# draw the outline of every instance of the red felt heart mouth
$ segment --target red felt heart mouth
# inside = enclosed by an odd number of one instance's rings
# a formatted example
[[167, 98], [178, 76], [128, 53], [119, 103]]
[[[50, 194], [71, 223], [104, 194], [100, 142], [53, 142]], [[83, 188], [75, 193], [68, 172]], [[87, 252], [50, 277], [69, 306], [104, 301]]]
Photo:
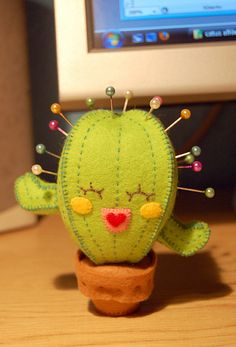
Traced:
[[127, 217], [124, 213], [121, 213], [115, 214], [111, 212], [112, 213], [108, 213], [106, 216], [107, 221], [114, 227], [117, 227], [125, 221]]

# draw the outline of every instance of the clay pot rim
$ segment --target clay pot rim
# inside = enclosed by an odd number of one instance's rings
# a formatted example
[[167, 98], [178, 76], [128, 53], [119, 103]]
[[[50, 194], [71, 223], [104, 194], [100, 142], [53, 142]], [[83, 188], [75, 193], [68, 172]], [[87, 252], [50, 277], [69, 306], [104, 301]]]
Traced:
[[[136, 277], [141, 275], [144, 276], [148, 273], [149, 273], [156, 267], [157, 261], [157, 257], [155, 252], [154, 252], [152, 248], [146, 256], [150, 259], [150, 261], [146, 267], [142, 268], [141, 266], [139, 267], [135, 266], [141, 262], [133, 263], [124, 262], [122, 263], [107, 263], [99, 265], [98, 265], [94, 263], [79, 249], [78, 248], [77, 255], [77, 265], [80, 269], [82, 267], [87, 270], [86, 271], [87, 273], [91, 273], [91, 274], [95, 273], [100, 275], [103, 276], [105, 270], [107, 275], [109, 271], [114, 271], [114, 270], [123, 268], [128, 270], [131, 277]], [[118, 271], [116, 274], [117, 277], [123, 278], [123, 274]], [[86, 262], [82, 262], [83, 258], [84, 259], [88, 260]]]

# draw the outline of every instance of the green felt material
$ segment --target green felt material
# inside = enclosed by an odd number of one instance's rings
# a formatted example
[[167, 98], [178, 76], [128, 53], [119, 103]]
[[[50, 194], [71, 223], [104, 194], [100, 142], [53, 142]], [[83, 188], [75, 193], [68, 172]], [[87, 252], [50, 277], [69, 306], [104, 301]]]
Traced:
[[18, 178], [15, 183], [15, 192], [16, 198], [18, 202], [22, 208], [30, 211], [37, 214], [52, 214], [59, 211], [58, 210], [57, 187], [55, 183], [49, 183], [45, 182], [38, 177], [31, 173], [26, 173], [26, 174]]
[[[138, 262], [148, 253], [161, 229], [170, 216], [172, 211], [175, 199], [177, 182], [177, 171], [174, 151], [170, 141], [160, 121], [153, 117], [147, 121], [145, 111], [137, 110], [132, 110], [120, 115], [115, 115], [111, 112], [106, 110], [97, 110], [85, 114], [74, 126], [66, 140], [61, 157], [58, 174], [58, 203], [63, 220], [73, 237], [85, 254], [93, 261], [98, 264], [128, 261], [129, 262]], [[129, 228], [123, 232], [115, 235], [108, 232], [101, 215], [101, 208], [130, 208], [132, 214]], [[147, 202], [146, 196], [135, 194], [130, 202], [128, 192], [136, 192], [140, 184], [143, 192], [154, 193], [149, 200], [161, 203], [162, 211], [160, 218], [146, 219], [140, 215], [140, 207]], [[84, 190], [90, 188], [90, 182], [96, 190], [103, 190], [102, 199], [94, 192], [89, 192], [85, 195], [93, 204], [92, 214], [81, 215], [73, 211], [70, 204], [71, 199], [77, 196], [84, 196]]]
[[171, 217], [157, 237], [157, 241], [165, 245], [169, 248], [182, 255], [183, 256], [190, 256], [197, 252], [200, 249], [204, 247], [208, 240], [210, 235], [210, 230], [208, 224], [202, 222], [194, 221], [187, 224], [182, 223]]

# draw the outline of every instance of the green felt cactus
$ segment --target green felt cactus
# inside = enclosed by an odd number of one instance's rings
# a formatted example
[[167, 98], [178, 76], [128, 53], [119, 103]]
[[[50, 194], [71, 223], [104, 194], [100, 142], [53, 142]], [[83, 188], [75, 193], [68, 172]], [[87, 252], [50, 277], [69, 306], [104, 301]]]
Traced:
[[138, 262], [149, 252], [155, 241], [159, 241], [180, 254], [186, 256], [191, 255], [204, 246], [208, 239], [210, 231], [208, 225], [202, 222], [193, 222], [187, 225], [183, 225], [172, 217], [172, 213], [175, 201], [178, 177], [175, 153], [169, 138], [161, 122], [152, 115], [147, 120], [147, 112], [140, 110], [132, 110], [118, 114], [105, 110], [94, 110], [83, 115], [72, 128], [65, 142], [59, 163], [57, 184], [47, 183], [29, 173], [19, 178], [16, 182], [16, 192], [17, 200], [23, 208], [42, 214], [49, 214], [59, 211], [66, 226], [82, 251], [96, 264], [125, 262]]

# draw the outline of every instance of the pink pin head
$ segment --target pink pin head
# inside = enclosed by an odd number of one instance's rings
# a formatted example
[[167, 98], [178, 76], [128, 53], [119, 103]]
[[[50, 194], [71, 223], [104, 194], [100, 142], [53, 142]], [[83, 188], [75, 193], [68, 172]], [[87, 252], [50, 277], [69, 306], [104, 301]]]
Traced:
[[57, 120], [53, 120], [49, 122], [49, 128], [54, 131], [58, 130], [58, 121]]
[[159, 101], [160, 105], [164, 104], [163, 103], [163, 99], [159, 96], [154, 96], [153, 99], [155, 99]]
[[202, 169], [202, 163], [199, 161], [194, 161], [192, 164], [192, 170], [195, 172], [200, 172]]

